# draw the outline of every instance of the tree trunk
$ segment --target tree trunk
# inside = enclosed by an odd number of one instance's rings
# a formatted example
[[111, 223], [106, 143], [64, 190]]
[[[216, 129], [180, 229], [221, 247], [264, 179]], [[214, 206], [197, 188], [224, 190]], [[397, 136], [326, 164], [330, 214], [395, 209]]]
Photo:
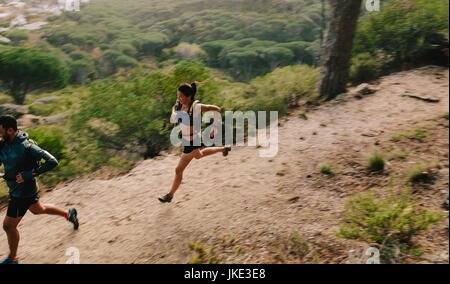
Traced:
[[362, 0], [330, 0], [331, 13], [328, 27], [322, 47], [321, 68], [321, 78], [319, 88], [320, 96], [324, 98], [331, 99], [346, 91], [346, 85], [348, 81], [353, 43], [356, 30], [358, 17], [360, 13], [361, 5]]
[[325, 1], [327, 0], [321, 0], [321, 17], [320, 34], [320, 44], [323, 45], [324, 36], [324, 32], [326, 27], [325, 21], [326, 23], [325, 9], [325, 5], [326, 5]]
[[16, 81], [14, 81], [11, 86], [10, 89], [10, 93], [14, 100], [16, 105], [23, 105], [25, 101], [25, 98], [27, 93], [27, 89], [22, 86], [21, 85], [21, 84]]

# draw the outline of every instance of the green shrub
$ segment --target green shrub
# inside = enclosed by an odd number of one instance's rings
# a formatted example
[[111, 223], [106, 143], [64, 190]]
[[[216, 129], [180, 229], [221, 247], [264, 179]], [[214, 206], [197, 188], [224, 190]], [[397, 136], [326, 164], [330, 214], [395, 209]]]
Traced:
[[94, 144], [105, 150], [121, 151], [137, 153], [145, 158], [155, 157], [160, 151], [168, 148], [170, 144], [169, 136], [173, 125], [168, 122], [172, 107], [176, 100], [176, 89], [180, 83], [198, 81], [202, 82], [196, 97], [204, 103], [216, 103], [217, 87], [203, 64], [197, 61], [186, 61], [179, 64], [168, 75], [160, 72], [147, 73], [137, 70], [125, 78], [99, 81], [91, 86], [91, 94], [81, 102], [81, 111], [72, 118], [72, 128], [75, 133], [91, 139]]
[[333, 175], [334, 173], [334, 167], [333, 165], [328, 163], [324, 163], [324, 164], [319, 165], [319, 172], [323, 174], [329, 175]]
[[417, 249], [411, 249], [410, 254], [411, 254], [415, 257], [420, 257], [422, 255], [422, 251], [421, 250], [416, 248]]
[[71, 152], [68, 146], [67, 135], [64, 129], [56, 126], [40, 126], [40, 127], [26, 130], [30, 136], [30, 138], [36, 141], [40, 148], [47, 151], [54, 156], [58, 160], [59, 164], [56, 168], [40, 176], [38, 180], [45, 185], [51, 187], [69, 179], [78, 176], [83, 173], [82, 167], [83, 162], [77, 159], [77, 155]]
[[277, 236], [270, 245], [272, 253], [276, 259], [284, 263], [297, 263], [302, 261], [305, 256], [311, 252], [310, 245], [305, 237], [295, 231], [287, 235]]
[[134, 39], [132, 43], [136, 50], [145, 55], [150, 55], [159, 56], [163, 48], [169, 43], [169, 39], [164, 33], [156, 32], [152, 32], [139, 35], [138, 38]]
[[408, 168], [406, 172], [407, 180], [412, 183], [416, 183], [425, 182], [429, 181], [431, 178], [430, 169], [431, 168], [423, 165], [416, 165], [409, 168]]
[[304, 119], [307, 120], [308, 120], [308, 116], [306, 111], [302, 110], [304, 111], [300, 111], [298, 114], [299, 117]]
[[136, 161], [135, 156], [129, 155], [125, 158], [112, 151], [102, 149], [96, 144], [84, 137], [80, 137], [56, 126], [41, 126], [41, 127], [26, 130], [30, 135], [32, 139], [36, 140], [40, 147], [49, 152], [57, 158], [59, 163], [58, 167], [40, 176], [39, 181], [48, 187], [52, 187], [62, 182], [68, 181], [85, 173], [93, 172], [102, 168], [112, 171], [128, 168]]
[[0, 92], [0, 104], [3, 104], [14, 103], [14, 101], [12, 97], [8, 95], [4, 94], [1, 94]]
[[434, 49], [436, 44], [441, 44], [445, 42], [445, 37], [448, 37], [449, 23], [449, 2], [438, 0], [420, 0], [408, 1], [391, 0], [382, 2], [381, 12], [367, 14], [360, 19], [354, 43], [354, 55], [365, 53], [374, 54], [381, 51], [392, 59], [391, 67], [399, 67], [406, 62], [415, 62], [418, 58], [422, 57]]
[[62, 46], [61, 45], [61, 50], [62, 50], [67, 54], [69, 54], [77, 50], [78, 48], [77, 46], [69, 43], [70, 44], [66, 44]]
[[92, 60], [92, 57], [88, 53], [80, 51], [74, 51], [70, 53], [69, 56], [73, 61], [82, 60]]
[[215, 255], [214, 251], [215, 247], [212, 247], [207, 253], [207, 250], [202, 246], [200, 242], [196, 242], [198, 243], [189, 243], [188, 246], [192, 251], [196, 253], [196, 255], [190, 262], [190, 264], [218, 264], [220, 263], [219, 259]]
[[415, 235], [425, 230], [431, 225], [441, 220], [444, 214], [429, 212], [425, 209], [419, 208], [415, 199], [409, 190], [405, 190], [398, 194], [393, 194], [392, 189], [388, 197], [377, 197], [375, 192], [372, 191], [354, 196], [346, 202], [343, 220], [338, 231], [336, 233], [338, 237], [353, 239], [361, 239], [370, 242], [375, 242], [381, 245], [380, 255], [384, 261], [389, 262], [393, 254], [393, 249], [400, 249], [407, 252], [411, 244], [411, 238]]
[[75, 97], [64, 96], [57, 99], [55, 102], [47, 104], [34, 105], [30, 105], [29, 108], [29, 114], [45, 117], [50, 116], [56, 115], [70, 110], [70, 109], [74, 107], [74, 105], [78, 103], [79, 98]]
[[[9, 28], [10, 24], [9, 18], [8, 20], [1, 20], [0, 23], [0, 28]], [[3, 13], [3, 9], [1, 12]]]
[[127, 56], [131, 57], [132, 58], [136, 57], [138, 53], [135, 47], [130, 44], [132, 43], [127, 43], [123, 42], [113, 46], [112, 48], [116, 50], [118, 50]]
[[298, 233], [296, 232], [295, 231], [292, 237], [291, 236], [292, 248], [292, 252], [299, 256], [301, 258], [302, 258], [307, 255], [308, 251], [309, 253], [309, 248], [308, 241]]
[[392, 136], [391, 141], [395, 142], [399, 142], [404, 141], [407, 137], [403, 134], [405, 133], [400, 133], [398, 134], [394, 134], [396, 135]]
[[371, 81], [379, 77], [382, 73], [382, 64], [374, 54], [366, 53], [362, 53], [357, 55], [352, 59], [352, 63], [350, 73], [350, 80], [353, 84], [357, 84]]
[[28, 129], [26, 130], [30, 137], [30, 138], [37, 142], [38, 146], [52, 154], [57, 160], [62, 160], [66, 158], [67, 147], [64, 135], [64, 130], [58, 127], [54, 126], [42, 126], [32, 129]]
[[300, 99], [309, 97], [313, 94], [317, 84], [319, 76], [319, 70], [306, 65], [297, 65], [277, 69], [273, 72], [266, 75], [267, 76], [257, 78], [251, 81], [249, 85], [236, 84], [236, 88], [231, 88], [230, 93], [227, 97], [226, 106], [227, 110], [239, 110], [243, 111], [250, 110], [258, 111], [262, 110], [269, 111], [279, 111], [280, 116], [284, 115], [289, 107], [297, 106]]
[[428, 137], [428, 133], [426, 130], [422, 129], [413, 129], [415, 130], [403, 131], [395, 135], [390, 139], [395, 142], [399, 142], [407, 139], [423, 141], [424, 139]]
[[70, 75], [69, 82], [72, 84], [76, 84], [83, 85], [87, 83], [90, 78], [91, 80], [94, 76], [94, 66], [92, 62], [92, 60], [84, 59], [78, 59], [69, 63], [70, 72], [69, 70]]
[[427, 138], [428, 134], [429, 133], [425, 130], [421, 129], [418, 129], [414, 130], [413, 134], [408, 137], [408, 138], [413, 139], [419, 140], [421, 141], [426, 138]]
[[384, 154], [376, 150], [377, 151], [372, 152], [372, 153], [368, 158], [368, 169], [372, 171], [383, 171], [385, 167], [386, 163]]
[[400, 150], [395, 152], [394, 153], [393, 155], [397, 158], [402, 159], [406, 159], [408, 157], [409, 153], [408, 151]]
[[138, 66], [138, 62], [134, 59], [130, 57], [125, 55], [120, 55], [115, 61], [115, 66], [118, 68], [133, 68]]
[[24, 31], [11, 31], [6, 34], [6, 37], [9, 38], [14, 45], [19, 45], [21, 41], [27, 41], [29, 37], [28, 33]]
[[184, 42], [177, 45], [179, 46], [174, 47], [173, 52], [175, 52], [177, 56], [184, 60], [187, 59], [193, 59], [205, 57], [206, 55], [205, 51], [203, 51], [199, 45], [196, 44], [184, 43]]
[[320, 94], [316, 92], [313, 92], [307, 96], [307, 104], [310, 105], [316, 105], [320, 104], [321, 100], [323, 100], [323, 98], [321, 98]]

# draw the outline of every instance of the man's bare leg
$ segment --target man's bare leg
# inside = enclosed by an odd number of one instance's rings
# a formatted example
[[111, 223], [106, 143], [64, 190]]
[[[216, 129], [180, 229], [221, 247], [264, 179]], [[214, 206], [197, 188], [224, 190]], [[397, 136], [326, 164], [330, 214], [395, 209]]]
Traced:
[[6, 216], [3, 223], [3, 228], [7, 235], [10, 252], [9, 256], [12, 260], [13, 259], [17, 258], [18, 244], [19, 246], [20, 236], [19, 232], [17, 229], [18, 226], [23, 217], [15, 218], [13, 218]]
[[59, 216], [63, 217], [74, 225], [74, 230], [77, 230], [79, 226], [79, 222], [77, 216], [77, 212], [75, 208], [72, 209], [68, 211], [63, 210], [52, 205], [43, 205], [42, 203], [38, 202], [29, 207], [30, 212], [35, 215], [39, 215], [43, 214]]
[[51, 205], [44, 205], [40, 202], [37, 202], [29, 207], [30, 212], [35, 215], [40, 215], [44, 214], [49, 215], [54, 215], [63, 217], [67, 219], [69, 212], [63, 210]]

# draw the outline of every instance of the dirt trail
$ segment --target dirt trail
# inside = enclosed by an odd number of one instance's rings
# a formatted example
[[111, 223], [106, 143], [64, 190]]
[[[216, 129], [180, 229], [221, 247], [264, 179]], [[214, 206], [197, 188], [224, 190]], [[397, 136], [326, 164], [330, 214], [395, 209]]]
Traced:
[[[361, 155], [381, 137], [387, 137], [398, 130], [411, 128], [418, 123], [443, 114], [449, 110], [449, 69], [428, 67], [396, 74], [380, 79], [375, 86], [380, 91], [361, 100], [351, 98], [345, 103], [327, 103], [310, 112], [308, 121], [293, 113], [281, 126], [279, 133], [279, 153], [274, 159], [260, 158], [256, 148], [235, 148], [227, 158], [217, 155], [193, 162], [185, 173], [185, 180], [171, 205], [161, 205], [155, 198], [167, 192], [170, 187], [179, 157], [172, 155], [142, 162], [128, 174], [109, 180], [95, 180], [79, 179], [44, 196], [41, 201], [65, 207], [76, 207], [79, 211], [81, 226], [79, 232], [74, 232], [69, 224], [64, 220], [49, 216], [34, 216], [28, 213], [20, 226], [22, 240], [19, 252], [22, 263], [65, 263], [68, 258], [65, 254], [67, 248], [74, 247], [79, 249], [82, 263], [189, 263], [193, 256], [187, 243], [200, 241], [208, 248], [219, 243], [222, 237], [234, 238], [237, 245], [242, 247], [245, 253], [240, 255], [231, 251], [221, 253], [222, 263], [265, 263], [275, 261], [272, 248], [282, 236], [296, 231], [309, 240], [323, 243], [321, 260], [331, 254], [335, 262], [344, 261], [350, 249], [360, 249], [365, 245], [355, 241], [337, 240], [331, 231], [339, 222], [345, 198], [352, 192], [317, 188], [317, 165], [326, 161], [337, 161], [347, 154]], [[440, 103], [434, 104], [403, 97], [404, 92], [441, 99]], [[448, 233], [437, 253], [448, 262]], [[0, 253], [7, 253], [6, 236], [2, 233], [0, 237]]]

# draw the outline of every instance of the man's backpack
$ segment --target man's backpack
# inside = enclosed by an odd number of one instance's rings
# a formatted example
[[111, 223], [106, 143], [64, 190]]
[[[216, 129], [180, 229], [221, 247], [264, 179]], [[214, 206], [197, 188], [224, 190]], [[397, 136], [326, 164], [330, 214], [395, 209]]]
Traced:
[[23, 161], [18, 168], [18, 172], [33, 170], [38, 169], [41, 165], [41, 160], [39, 160], [39, 161], [35, 159], [31, 152], [31, 147], [34, 145], [38, 146], [38, 145], [34, 140], [30, 139], [29, 139], [24, 143], [25, 149], [25, 157]]

